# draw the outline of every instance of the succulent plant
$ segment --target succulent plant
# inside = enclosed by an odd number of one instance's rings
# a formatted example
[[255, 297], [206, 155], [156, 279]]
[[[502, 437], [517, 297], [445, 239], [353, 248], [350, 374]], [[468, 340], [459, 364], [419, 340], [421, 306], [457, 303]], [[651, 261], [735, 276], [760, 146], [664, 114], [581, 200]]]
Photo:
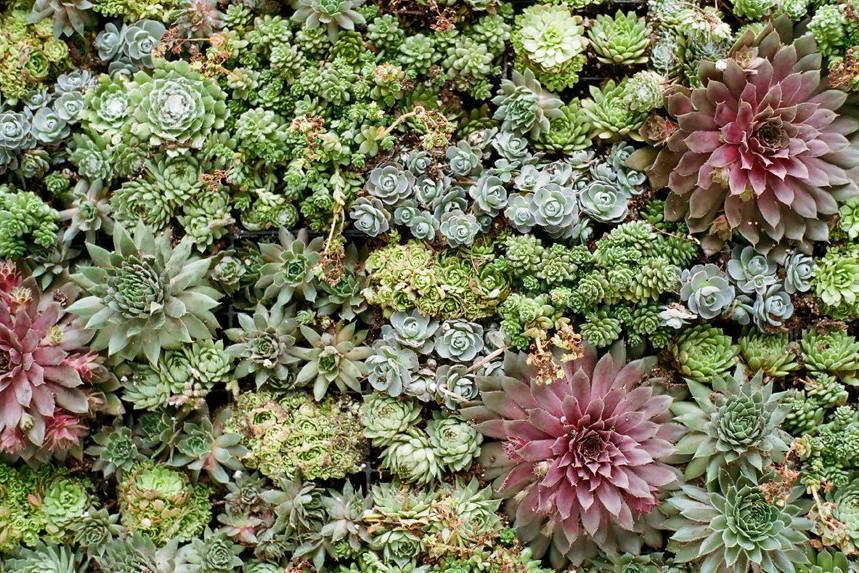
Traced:
[[671, 407], [678, 421], [689, 429], [677, 445], [677, 454], [692, 456], [684, 472], [687, 481], [705, 475], [708, 483], [718, 479], [721, 468], [737, 468], [744, 475], [753, 480], [764, 470], [764, 465], [770, 461], [780, 461], [788, 447], [789, 437], [779, 426], [787, 414], [783, 393], [774, 393], [772, 382], [764, 383], [762, 371], [750, 379], [739, 366], [732, 376], [719, 377], [712, 381], [712, 389], [694, 380], [686, 380], [694, 402], [675, 402]]
[[82, 266], [71, 278], [90, 294], [70, 306], [68, 311], [85, 319], [85, 328], [98, 331], [91, 345], [95, 349], [107, 349], [108, 354], [129, 360], [142, 355], [155, 365], [162, 351], [195, 340], [210, 338], [218, 323], [212, 312], [222, 294], [210, 286], [205, 277], [212, 259], [191, 256], [192, 241], [186, 237], [174, 249], [169, 233], [157, 237], [140, 223], [132, 235], [121, 225], [115, 225], [113, 237], [115, 252], [110, 252], [95, 244], [87, 243], [87, 249], [95, 266]]
[[301, 24], [306, 29], [312, 30], [322, 26], [326, 29], [329, 40], [333, 43], [337, 40], [341, 30], [354, 30], [356, 24], [366, 24], [364, 16], [357, 9], [363, 4], [363, 0], [295, 0], [293, 4], [294, 12], [292, 20]]
[[804, 367], [811, 372], [828, 373], [841, 379], [846, 383], [852, 385], [859, 384], [857, 377], [859, 370], [859, 340], [845, 331], [834, 329], [812, 329], [803, 332], [802, 338], [800, 342]]
[[591, 128], [590, 123], [576, 99], [560, 107], [561, 115], [550, 121], [550, 128], [548, 132], [541, 135], [533, 144], [535, 148], [552, 153], [569, 153], [586, 149], [593, 145], [589, 137]]
[[0, 297], [0, 359], [2, 366], [0, 377], [0, 400], [4, 404], [0, 416], [0, 449], [7, 454], [31, 457], [43, 446], [50, 452], [60, 453], [60, 450], [79, 450], [81, 434], [74, 432], [65, 439], [57, 439], [52, 433], [53, 420], [68, 417], [73, 422], [91, 413], [92, 406], [87, 399], [89, 390], [83, 384], [94, 381], [98, 364], [92, 357], [82, 360], [77, 357], [85, 352], [92, 335], [81, 329], [79, 324], [71, 321], [62, 305], [49, 296], [41, 296], [31, 279], [21, 284], [19, 278], [13, 281], [17, 298], [10, 297], [8, 292]]
[[372, 441], [374, 445], [385, 446], [390, 445], [398, 435], [406, 433], [408, 429], [416, 426], [421, 414], [420, 404], [412, 398], [396, 398], [380, 393], [365, 394], [363, 404], [361, 408], [361, 419], [364, 429], [364, 435]]
[[850, 239], [856, 239], [859, 235], [859, 197], [855, 197], [848, 200], [841, 205], [839, 211], [839, 227]]
[[765, 291], [758, 293], [752, 309], [754, 323], [762, 331], [769, 327], [779, 327], [783, 325], [785, 320], [789, 318], [793, 315], [794, 308], [789, 294], [782, 290], [782, 285], [777, 284], [769, 286]]
[[297, 325], [293, 319], [287, 317], [287, 312], [282, 306], [275, 306], [269, 311], [264, 305], [258, 305], [252, 317], [243, 313], [237, 316], [240, 327], [228, 329], [224, 332], [228, 339], [234, 343], [226, 349], [228, 355], [237, 359], [238, 363], [235, 370], [235, 376], [239, 378], [253, 374], [257, 388], [270, 381], [282, 385], [291, 382], [294, 378], [289, 366], [298, 361], [290, 352], [296, 341]]
[[737, 349], [733, 344], [730, 336], [726, 335], [718, 327], [702, 324], [683, 331], [671, 347], [672, 353], [681, 373], [685, 376], [702, 383], [708, 382], [725, 374], [736, 364]]
[[594, 20], [588, 31], [588, 37], [599, 61], [606, 64], [627, 65], [646, 63], [647, 59], [646, 51], [649, 44], [649, 35], [645, 19], [639, 17], [633, 12], [624, 13], [618, 10], [614, 17], [604, 14], [599, 14]]
[[756, 480], [741, 477], [733, 482], [725, 474], [721, 474], [718, 491], [709, 492], [693, 485], [684, 485], [679, 492], [666, 502], [673, 515], [666, 524], [674, 530], [669, 547], [675, 554], [675, 561], [679, 563], [693, 563], [703, 572], [741, 573], [754, 568], [765, 568], [776, 573], [785, 573], [796, 570], [794, 564], [803, 564], [809, 561], [800, 545], [806, 541], [806, 532], [811, 529], [812, 523], [804, 517], [804, 504], [800, 499], [802, 488], [793, 488], [782, 498], [769, 500]]
[[317, 295], [317, 281], [320, 270], [318, 266], [323, 239], [319, 237], [309, 239], [306, 230], [300, 230], [296, 236], [282, 228], [279, 232], [279, 243], [262, 243], [259, 247], [263, 264], [260, 270], [260, 276], [255, 286], [264, 290], [264, 300], [275, 300], [277, 305], [284, 305], [291, 302], [296, 293], [309, 302], [315, 302]]
[[[851, 113], [844, 94], [811, 81], [799, 92], [789, 86], [807, 73], [815, 73], [820, 58], [804, 58], [816, 50], [811, 36], [794, 39], [791, 21], [781, 17], [757, 36], [748, 30], [721, 67], [709, 62], [701, 67], [700, 77], [704, 87], [670, 96], [667, 110], [678, 119], [678, 127], [649, 170], [655, 187], [671, 186], [665, 214], [670, 221], [685, 218], [691, 232], [705, 235], [701, 241], [705, 252], [712, 255], [735, 230], [759, 252], [783, 261], [788, 244], [809, 251], [811, 242], [828, 239], [826, 220], [837, 212], [837, 200], [856, 194], [845, 170], [855, 166], [854, 159], [842, 160], [843, 151], [849, 147], [854, 128], [842, 129], [839, 115]], [[741, 53], [755, 53], [757, 72], [752, 79], [743, 68]], [[794, 115], [794, 110], [810, 101], [815, 107], [806, 114]], [[738, 103], [728, 114], [720, 103], [729, 99]], [[789, 146], [792, 137], [803, 144]]]
[[756, 252], [752, 246], [738, 246], [733, 249], [731, 257], [727, 265], [727, 271], [741, 292], [748, 294], [764, 292], [778, 281], [776, 264]]
[[300, 476], [305, 479], [337, 479], [359, 470], [364, 460], [364, 442], [357, 404], [346, 398], [336, 400], [330, 397], [317, 401], [305, 393], [287, 393], [276, 396], [268, 391], [243, 392], [236, 401], [235, 414], [227, 421], [225, 432], [242, 435], [242, 445], [249, 451], [241, 460], [246, 467], [255, 468], [273, 480], [294, 480]]
[[812, 282], [815, 272], [815, 261], [810, 257], [801, 253], [795, 253], [788, 256], [785, 266], [785, 271], [784, 288], [787, 293], [792, 294], [809, 291], [812, 286]]
[[433, 350], [435, 343], [434, 335], [439, 327], [438, 322], [424, 315], [415, 309], [407, 313], [403, 312], [393, 312], [390, 317], [390, 324], [382, 327], [381, 334], [384, 339], [392, 341], [421, 353], [428, 354]]
[[393, 440], [382, 452], [382, 464], [401, 480], [420, 485], [426, 485], [439, 478], [442, 470], [442, 462], [430, 439], [424, 431], [417, 428], [412, 428], [396, 436]]
[[458, 472], [467, 469], [479, 454], [482, 441], [482, 436], [473, 426], [454, 417], [437, 417], [427, 423], [427, 432], [431, 444], [440, 463], [453, 472]]
[[[619, 344], [597, 361], [596, 351], [588, 346], [582, 359], [564, 364], [558, 378], [548, 384], [534, 380], [534, 369], [525, 364], [524, 356], [506, 355], [503, 377], [480, 378], [480, 400], [461, 410], [462, 414], [473, 421], [485, 436], [499, 440], [483, 446], [481, 461], [499, 494], [509, 499], [507, 509], [515, 518], [514, 526], [524, 542], [531, 544], [537, 556], [546, 551], [555, 565], [568, 561], [579, 563], [601, 550], [614, 554], [621, 546], [632, 552], [641, 544], [641, 518], [657, 507], [657, 490], [675, 481], [675, 473], [660, 460], [671, 454], [677, 428], [669, 422], [667, 411], [672, 399], [654, 395], [652, 388], [640, 381], [655, 361], [647, 359], [626, 363], [624, 348]], [[610, 480], [604, 476], [616, 473], [627, 477]]]
[[119, 509], [123, 526], [130, 532], [143, 534], [160, 545], [172, 540], [187, 541], [201, 534], [211, 518], [211, 508], [209, 502], [210, 489], [203, 485], [192, 485], [184, 474], [155, 462], [148, 461], [138, 464], [126, 473], [118, 488]]
[[180, 151], [186, 148], [201, 148], [212, 131], [223, 127], [228, 111], [225, 101], [226, 95], [215, 82], [201, 74], [184, 61], [170, 61], [156, 60], [152, 75], [142, 71], [137, 72], [128, 87], [130, 104], [133, 110], [132, 135], [144, 144], [154, 148], [164, 146]]
[[371, 196], [377, 198], [386, 206], [392, 207], [408, 198], [412, 194], [415, 178], [411, 172], [402, 170], [397, 165], [390, 164], [374, 168], [368, 176], [365, 188]]
[[471, 362], [484, 348], [483, 334], [483, 327], [478, 324], [463, 320], [453, 320], [442, 323], [435, 336], [435, 351], [440, 357], [462, 362]]
[[363, 233], [372, 237], [378, 236], [386, 232], [390, 229], [390, 214], [384, 207], [381, 201], [374, 197], [360, 197], [353, 202], [349, 214], [353, 221], [355, 228]]
[[368, 367], [363, 361], [371, 355], [372, 349], [362, 344], [367, 335], [366, 331], [356, 331], [356, 322], [344, 326], [336, 325], [333, 332], [318, 333], [312, 329], [302, 325], [299, 330], [303, 338], [308, 344], [310, 348], [294, 347], [289, 352], [303, 364], [295, 376], [295, 385], [300, 386], [313, 382], [313, 396], [320, 401], [332, 383], [342, 392], [350, 390], [361, 392], [361, 380], [368, 375]]
[[18, 190], [5, 184], [0, 186], [0, 257], [17, 259], [29, 253], [36, 254], [47, 249], [53, 245], [58, 231], [57, 221], [59, 217], [58, 213], [32, 192]]
[[76, 33], [83, 37], [86, 27], [92, 25], [95, 20], [92, 12], [93, 4], [88, 0], [37, 0], [33, 5], [28, 21], [34, 23], [47, 18], [51, 18], [53, 31], [55, 36], [70, 36]]
[[411, 372], [418, 369], [418, 358], [414, 351], [381, 343], [376, 343], [373, 348], [373, 353], [365, 359], [368, 370], [368, 380], [372, 388], [380, 392], [385, 392], [395, 397], [399, 395], [412, 384]]
[[696, 265], [690, 269], [684, 270], [681, 275], [681, 285], [680, 294], [681, 298], [687, 305], [690, 311], [705, 319], [712, 319], [718, 316], [728, 308], [735, 298], [735, 291], [726, 274], [717, 266], [712, 264]]
[[469, 195], [475, 201], [475, 205], [481, 214], [493, 217], [501, 211], [507, 206], [508, 198], [507, 190], [500, 178], [494, 175], [489, 175], [485, 172], [478, 178], [477, 183], [469, 189]]
[[171, 452], [168, 464], [175, 467], [184, 467], [190, 470], [196, 479], [203, 470], [215, 481], [222, 484], [230, 482], [230, 475], [226, 470], [238, 471], [242, 470], [241, 458], [247, 454], [247, 450], [240, 445], [241, 437], [238, 433], [225, 432], [224, 428], [232, 413], [228, 408], [220, 410], [211, 421], [204, 407], [198, 421], [184, 422], [181, 438], [177, 441], [175, 450]]
[[550, 120], [561, 116], [560, 108], [563, 103], [557, 98], [549, 93], [544, 91], [531, 70], [525, 70], [522, 74], [514, 69], [510, 79], [503, 79], [499, 93], [492, 101], [497, 107], [494, 118], [502, 121], [502, 128], [517, 134], [529, 134], [533, 139], [550, 130]]
[[854, 318], [859, 316], [859, 248], [854, 245], [838, 248], [830, 248], [826, 254], [817, 261], [813, 283], [815, 294], [825, 303], [827, 312], [837, 318]]
[[244, 548], [240, 545], [233, 543], [221, 532], [215, 533], [207, 529], [202, 539], [198, 538], [191, 540], [191, 543], [182, 547], [177, 554], [177, 572], [186, 573], [226, 573], [235, 570], [242, 565], [242, 560], [238, 556]]
[[735, 0], [733, 3], [733, 12], [737, 17], [753, 20], [758, 20], [763, 18], [769, 12], [773, 9], [776, 4], [775, 0]]
[[68, 226], [62, 235], [63, 242], [70, 243], [80, 233], [84, 233], [87, 242], [95, 242], [97, 232], [112, 234], [114, 221], [111, 217], [111, 207], [107, 197], [108, 191], [103, 181], [99, 180], [91, 182], [81, 178], [75, 186], [72, 192], [75, 199], [69, 208], [59, 213], [60, 221], [68, 222]]
[[850, 564], [847, 558], [843, 553], [824, 550], [818, 552], [811, 547], [807, 547], [806, 552], [808, 560], [808, 564], [801, 564], [796, 567], [797, 573], [849, 573]]
[[769, 377], [782, 378], [801, 367], [796, 357], [798, 353], [795, 344], [789, 342], [787, 334], [770, 334], [751, 331], [738, 339], [738, 346], [741, 357], [752, 373], [759, 370]]
[[628, 203], [630, 196], [626, 189], [614, 183], [601, 180], [594, 180], [579, 192], [579, 202], [583, 212], [597, 221], [605, 223], [618, 223], [624, 220], [628, 214]]
[[529, 209], [533, 218], [534, 224], [541, 227], [554, 239], [566, 239], [574, 237], [578, 230], [579, 216], [579, 208], [576, 193], [572, 189], [563, 187], [554, 183], [548, 183], [538, 189], [530, 198]]
[[665, 94], [667, 85], [667, 81], [665, 77], [659, 73], [651, 70], [642, 70], [630, 77], [627, 83], [625, 92], [625, 101], [632, 109], [638, 112], [645, 112], [657, 109], [663, 107], [665, 100]]
[[566, 6], [535, 5], [525, 8], [516, 20], [516, 29], [513, 41], [514, 48], [525, 66], [533, 70], [550, 88], [559, 90], [574, 85], [585, 60], [584, 52], [587, 44], [584, 34], [581, 17], [572, 15]]
[[80, 556], [66, 546], [41, 543], [31, 549], [23, 547], [7, 564], [10, 569], [21, 573], [75, 573], [80, 571]]
[[593, 85], [589, 86], [590, 98], [582, 100], [582, 109], [592, 125], [592, 133], [601, 139], [616, 139], [622, 137], [628, 137], [635, 140], [641, 138], [637, 133], [647, 117], [647, 112], [637, 111], [627, 103], [629, 84], [629, 79], [625, 79], [617, 83], [610, 79], [601, 87]]
[[49, 539], [68, 542], [71, 536], [71, 526], [80, 519], [81, 515], [92, 509], [95, 499], [92, 493], [93, 487], [91, 482], [70, 476], [60, 471], [37, 481], [35, 491], [30, 494], [39, 503], [32, 518], [41, 521]]

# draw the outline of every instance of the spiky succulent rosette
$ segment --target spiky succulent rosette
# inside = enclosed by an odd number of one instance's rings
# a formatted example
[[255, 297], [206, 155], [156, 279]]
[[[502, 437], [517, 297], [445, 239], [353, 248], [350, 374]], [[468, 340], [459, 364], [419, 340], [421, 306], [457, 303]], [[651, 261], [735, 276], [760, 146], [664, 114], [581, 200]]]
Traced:
[[[730, 478], [728, 472], [723, 471], [713, 492], [692, 485], [686, 485], [663, 505], [663, 509], [670, 517], [664, 524], [674, 531], [668, 547], [674, 554], [677, 563], [692, 563], [692, 570], [702, 573], [747, 573], [751, 571], [773, 573], [794, 573], [797, 565], [806, 564], [808, 560], [801, 547], [807, 541], [806, 532], [812, 528], [812, 522], [803, 516], [808, 509], [808, 504], [802, 498], [803, 487], [791, 488], [774, 481], [753, 481], [741, 476], [735, 481]], [[773, 491], [784, 489], [784, 494], [771, 495]]]
[[810, 34], [794, 39], [792, 23], [781, 17], [757, 36], [750, 31], [741, 37], [729, 57], [718, 62], [702, 61], [698, 74], [704, 87], [677, 92], [668, 99], [668, 109], [679, 125], [649, 171], [654, 185], [672, 189], [666, 205], [666, 218], [674, 221], [684, 217], [692, 233], [703, 234], [702, 245], [707, 254], [715, 253], [735, 230], [760, 252], [782, 261], [790, 245], [810, 253], [812, 242], [828, 240], [827, 221], [838, 212], [838, 202], [859, 195], [856, 179], [859, 153], [853, 146], [859, 126], [855, 119], [855, 106], [842, 91], [831, 89], [821, 79], [821, 57]]
[[548, 553], [551, 562], [559, 566], [569, 561], [578, 564], [600, 550], [609, 553], [637, 553], [645, 540], [651, 540], [642, 519], [659, 504], [659, 491], [676, 480], [676, 472], [662, 461], [672, 454], [679, 427], [670, 422], [671, 397], [656, 395], [642, 379], [655, 363], [654, 357], [626, 363], [625, 347], [618, 343], [598, 360], [595, 349], [588, 345], [582, 358], [563, 364], [563, 375], [549, 385], [537, 381], [524, 355], [506, 355], [503, 376], [478, 378], [482, 398], [462, 409], [462, 414], [475, 421], [482, 434], [497, 441], [484, 445], [481, 461], [498, 494], [508, 499], [506, 507], [520, 538], [534, 549], [536, 557]]
[[157, 236], [140, 222], [132, 234], [118, 223], [113, 230], [114, 252], [91, 243], [86, 245], [94, 266], [81, 266], [72, 277], [89, 295], [69, 307], [69, 311], [85, 319], [85, 328], [98, 331], [91, 347], [122, 359], [144, 356], [155, 365], [163, 349], [171, 349], [193, 340], [210, 339], [219, 322], [212, 312], [222, 295], [209, 285], [206, 275], [212, 259], [192, 256], [193, 240], [187, 236], [173, 248], [169, 232]]
[[[92, 357], [86, 357], [86, 346], [92, 336], [66, 315], [66, 311], [51, 293], [42, 296], [31, 278], [0, 297], [0, 452], [30, 457], [35, 449], [46, 445], [51, 449], [67, 449], [76, 447], [84, 429], [77, 426], [78, 416], [88, 414], [90, 407], [82, 376], [88, 374]], [[68, 298], [71, 292], [58, 292], [60, 298]], [[57, 428], [58, 423], [64, 425], [68, 431]], [[58, 429], [64, 436], [52, 435]]]

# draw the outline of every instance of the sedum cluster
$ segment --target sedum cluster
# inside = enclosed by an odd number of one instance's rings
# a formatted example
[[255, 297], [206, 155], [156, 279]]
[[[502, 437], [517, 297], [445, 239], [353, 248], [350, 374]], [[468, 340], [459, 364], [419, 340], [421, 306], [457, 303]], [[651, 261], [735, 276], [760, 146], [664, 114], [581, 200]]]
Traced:
[[235, 415], [227, 422], [227, 428], [241, 436], [242, 443], [248, 450], [242, 460], [248, 467], [257, 468], [260, 472], [274, 480], [290, 480], [300, 477], [307, 480], [338, 478], [359, 471], [365, 456], [357, 405], [349, 399], [335, 400], [329, 397], [318, 403], [304, 393], [294, 393], [278, 397], [266, 392], [248, 392], [238, 396]]

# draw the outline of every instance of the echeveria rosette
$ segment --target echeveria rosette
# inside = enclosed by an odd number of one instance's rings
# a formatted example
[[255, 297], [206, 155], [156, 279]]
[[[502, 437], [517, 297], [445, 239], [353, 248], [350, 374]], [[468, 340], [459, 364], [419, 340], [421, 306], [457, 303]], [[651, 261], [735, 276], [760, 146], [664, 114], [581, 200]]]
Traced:
[[444, 322], [436, 333], [435, 342], [435, 351], [440, 357], [459, 362], [471, 362], [484, 349], [483, 330], [482, 325], [464, 320], [451, 320]]
[[776, 284], [767, 288], [765, 291], [758, 293], [752, 308], [752, 318], [755, 324], [761, 331], [765, 331], [770, 327], [781, 327], [785, 320], [789, 319], [793, 314], [794, 310], [790, 295], [782, 289], [782, 285]]
[[579, 230], [579, 206], [576, 192], [572, 188], [564, 187], [556, 183], [546, 183], [534, 192], [530, 197], [530, 208], [534, 223], [539, 226], [554, 239], [568, 239], [574, 237]]
[[349, 215], [353, 222], [353, 224], [357, 230], [371, 237], [376, 237], [387, 232], [390, 228], [390, 223], [391, 215], [380, 200], [375, 197], [360, 197], [351, 204]]
[[723, 471], [714, 492], [692, 485], [685, 485], [672, 497], [666, 501], [665, 512], [671, 516], [664, 525], [675, 532], [670, 539], [669, 548], [675, 555], [675, 562], [693, 564], [694, 570], [703, 573], [745, 573], [749, 571], [767, 571], [773, 573], [793, 573], [796, 565], [808, 563], [803, 547], [808, 541], [806, 534], [812, 527], [812, 522], [804, 516], [809, 504], [801, 499], [803, 487], [790, 488], [776, 499], [768, 499], [763, 489], [767, 482], [741, 477], [734, 481]]
[[283, 227], [278, 233], [279, 243], [260, 243], [259, 248], [263, 264], [260, 270], [260, 277], [256, 284], [257, 288], [263, 289], [263, 300], [276, 300], [277, 305], [288, 304], [297, 293], [305, 300], [312, 303], [317, 297], [317, 277], [321, 269], [318, 266], [321, 256], [320, 252], [324, 241], [322, 237], [309, 238], [307, 230], [301, 229], [295, 236]]
[[132, 234], [119, 224], [114, 226], [112, 252], [92, 243], [85, 244], [94, 266], [81, 266], [72, 277], [89, 295], [72, 304], [68, 310], [84, 319], [86, 328], [97, 332], [91, 345], [94, 350], [107, 350], [108, 355], [128, 360], [144, 355], [151, 364], [156, 364], [163, 349], [171, 349], [194, 340], [210, 339], [219, 324], [212, 311], [217, 306], [222, 294], [208, 284], [207, 277], [211, 259], [192, 256], [193, 240], [187, 236], [173, 248], [169, 232], [156, 236], [141, 223]]
[[549, 384], [534, 379], [535, 371], [526, 364], [525, 355], [507, 354], [502, 377], [479, 377], [480, 398], [460, 410], [462, 415], [474, 421], [478, 430], [494, 441], [483, 446], [480, 460], [499, 495], [508, 499], [506, 509], [515, 520], [513, 525], [523, 542], [529, 544], [539, 557], [548, 552], [552, 564], [579, 563], [601, 551], [609, 553], [638, 552], [644, 540], [644, 517], [657, 507], [661, 490], [676, 480], [676, 472], [663, 462], [672, 454], [679, 427], [670, 422], [671, 397], [655, 395], [652, 387], [640, 381], [655, 363], [653, 357], [627, 363], [623, 346], [618, 344], [597, 360], [596, 350], [588, 344], [581, 359], [564, 363], [561, 377]]
[[732, 250], [731, 259], [727, 262], [726, 270], [741, 292], [748, 294], [764, 292], [778, 281], [777, 271], [779, 267], [764, 256], [759, 254], [750, 246], [742, 246], [738, 245]]
[[214, 80], [204, 76], [186, 61], [167, 61], [157, 60], [151, 75], [143, 71], [138, 72], [128, 87], [130, 104], [133, 111], [129, 122], [131, 134], [141, 142], [152, 147], [179, 151], [189, 148], [201, 149], [210, 133], [224, 127], [224, 122], [229, 113], [225, 94]]
[[399, 344], [424, 354], [430, 354], [434, 347], [434, 340], [433, 336], [439, 328], [439, 323], [424, 315], [417, 310], [412, 310], [408, 312], [393, 312], [390, 318], [390, 324], [382, 326], [381, 333], [382, 338]]
[[373, 389], [379, 392], [384, 392], [395, 397], [400, 395], [403, 391], [404, 387], [408, 387], [411, 383], [411, 373], [418, 369], [418, 358], [413, 350], [383, 343], [376, 343], [373, 348], [373, 353], [366, 360], [366, 366], [368, 370], [368, 381]]
[[677, 444], [677, 453], [691, 457], [685, 471], [685, 479], [691, 480], [704, 475], [709, 483], [717, 479], [722, 468], [737, 469], [750, 479], [755, 479], [769, 462], [781, 462], [791, 437], [779, 427], [789, 411], [782, 392], [773, 392], [773, 382], [764, 382], [761, 370], [750, 379], [739, 366], [732, 376], [716, 378], [710, 388], [693, 380], [686, 380], [693, 402], [675, 402], [671, 408], [676, 415], [675, 419], [687, 428], [687, 432]]
[[415, 178], [411, 172], [401, 169], [398, 165], [388, 164], [373, 169], [368, 176], [365, 188], [370, 195], [378, 199], [385, 205], [392, 208], [412, 195]]
[[682, 271], [680, 281], [681, 285], [680, 294], [682, 300], [687, 303], [688, 309], [705, 319], [713, 319], [727, 309], [735, 297], [735, 289], [730, 283], [727, 275], [717, 266], [711, 263], [704, 265], [696, 265], [689, 269]]
[[580, 191], [578, 197], [582, 211], [594, 220], [605, 223], [620, 223], [625, 219], [628, 213], [628, 204], [630, 195], [627, 190], [613, 182], [594, 180]]
[[480, 225], [474, 214], [470, 213], [466, 213], [460, 210], [454, 210], [444, 214], [441, 218], [440, 230], [446, 239], [450, 247], [467, 246], [472, 244], [480, 230]]
[[0, 112], [0, 172], [5, 172], [6, 169], [16, 169], [19, 164], [19, 154], [35, 146], [36, 140], [32, 131], [32, 112], [26, 110], [22, 112], [6, 111]]
[[750, 30], [741, 39], [734, 54], [717, 64], [705, 61], [698, 72], [704, 87], [678, 92], [668, 98], [668, 111], [679, 125], [649, 171], [655, 187], [671, 187], [665, 210], [667, 220], [685, 219], [691, 232], [702, 235], [702, 246], [707, 254], [716, 253], [735, 230], [761, 253], [782, 261], [790, 245], [809, 253], [813, 241], [827, 241], [829, 234], [828, 221], [838, 210], [838, 203], [859, 194], [853, 171], [859, 164], [859, 154], [850, 144], [859, 126], [850, 116], [854, 110], [845, 93], [827, 88], [820, 78], [821, 57], [810, 34], [793, 40], [792, 23], [781, 17], [756, 38]]

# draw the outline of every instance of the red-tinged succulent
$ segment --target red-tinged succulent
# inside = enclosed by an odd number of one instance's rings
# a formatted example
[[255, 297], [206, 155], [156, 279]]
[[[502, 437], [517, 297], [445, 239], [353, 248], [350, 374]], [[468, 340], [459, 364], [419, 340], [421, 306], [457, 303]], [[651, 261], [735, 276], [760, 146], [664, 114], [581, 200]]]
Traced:
[[505, 357], [505, 376], [479, 378], [481, 398], [462, 409], [462, 413], [473, 420], [484, 435], [497, 440], [483, 446], [481, 461], [498, 494], [508, 499], [506, 507], [522, 540], [530, 545], [538, 557], [547, 553], [557, 567], [568, 561], [577, 564], [599, 551], [610, 553], [639, 553], [643, 540], [653, 544], [653, 530], [644, 518], [659, 504], [661, 490], [676, 481], [677, 472], [663, 462], [673, 451], [680, 427], [670, 422], [670, 396], [655, 395], [652, 387], [642, 379], [655, 363], [653, 357], [626, 363], [623, 345], [616, 345], [597, 361], [596, 351], [589, 346], [581, 359], [563, 364], [563, 376], [549, 385], [535, 380], [533, 369], [527, 365], [525, 356], [509, 354]]
[[788, 248], [794, 246], [810, 253], [811, 242], [828, 240], [828, 221], [839, 211], [837, 202], [858, 195], [859, 151], [853, 145], [859, 129], [855, 103], [842, 91], [830, 89], [821, 77], [821, 57], [810, 34], [794, 39], [792, 23], [779, 19], [757, 36], [750, 31], [741, 37], [728, 58], [715, 62], [703, 61], [698, 73], [704, 87], [677, 92], [668, 99], [668, 109], [679, 125], [649, 171], [654, 185], [672, 190], [666, 205], [666, 217], [674, 221], [684, 217], [692, 233], [704, 234], [702, 245], [708, 254], [716, 252], [735, 230], [760, 252], [782, 261]]
[[85, 361], [81, 363], [79, 353], [83, 352], [92, 336], [65, 316], [65, 310], [57, 298], [66, 298], [66, 293], [41, 296], [33, 280], [29, 279], [15, 289], [17, 297], [0, 297], [0, 451], [28, 457], [34, 455], [34, 448], [62, 448], [76, 443], [83, 430], [77, 423], [77, 415], [87, 415], [91, 407], [81, 374], [81, 364], [85, 366], [86, 374], [91, 366]]

